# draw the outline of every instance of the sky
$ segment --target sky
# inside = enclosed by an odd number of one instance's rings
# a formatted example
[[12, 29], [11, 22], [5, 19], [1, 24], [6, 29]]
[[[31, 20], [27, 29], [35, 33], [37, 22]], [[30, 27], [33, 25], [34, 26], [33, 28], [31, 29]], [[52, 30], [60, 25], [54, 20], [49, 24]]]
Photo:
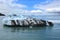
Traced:
[[[36, 4], [45, 5], [51, 2], [53, 0], [16, 0], [18, 1], [13, 1], [18, 4], [23, 4], [28, 6], [30, 8], [26, 8], [30, 10], [35, 9], [32, 7]], [[47, 3], [47, 1], [48, 1], [48, 2]]]
[[0, 13], [7, 14], [15, 14], [13, 13], [18, 14], [38, 14], [51, 12], [60, 12], [60, 0], [0, 0]]

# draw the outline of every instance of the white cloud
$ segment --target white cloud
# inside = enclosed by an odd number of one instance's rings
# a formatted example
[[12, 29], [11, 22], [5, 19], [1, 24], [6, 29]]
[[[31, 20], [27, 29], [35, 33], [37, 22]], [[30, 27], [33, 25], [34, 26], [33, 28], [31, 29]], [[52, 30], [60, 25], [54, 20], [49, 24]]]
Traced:
[[52, 2], [45, 5], [38, 4], [34, 5], [34, 8], [38, 9], [42, 9], [50, 12], [59, 11], [60, 11], [60, 0], [52, 0]]
[[43, 11], [39, 10], [26, 10], [27, 6], [26, 5], [18, 4], [17, 4], [12, 1], [18, 1], [16, 0], [0, 0], [0, 13], [7, 14], [24, 14], [28, 15], [41, 13]]
[[[22, 4], [17, 4], [12, 1], [18, 1], [16, 0], [0, 0], [0, 13], [7, 14], [11, 13], [10, 14], [14, 13], [17, 14], [15, 13], [22, 14], [20, 13], [28, 15], [26, 14], [40, 14], [44, 12], [49, 12], [60, 11], [60, 0], [54, 0], [50, 3], [47, 2], [49, 1], [45, 1], [49, 4], [44, 5], [38, 4], [33, 5], [35, 6], [33, 7], [38, 10], [26, 10], [27, 6]], [[41, 11], [44, 10], [46, 11]], [[43, 10], [40, 10], [41, 9]]]
[[44, 11], [40, 10], [36, 9], [38, 10], [31, 10], [30, 13], [36, 15], [42, 14], [43, 12]]
[[31, 10], [31, 13], [41, 13], [43, 11], [41, 10]]
[[60, 7], [55, 7], [57, 8], [50, 8], [46, 9], [46, 11], [51, 12], [60, 12]]
[[16, 13], [24, 13], [25, 12], [25, 8], [28, 6], [25, 5], [13, 3], [14, 0], [0, 0], [0, 13], [7, 14], [11, 13], [9, 14]]

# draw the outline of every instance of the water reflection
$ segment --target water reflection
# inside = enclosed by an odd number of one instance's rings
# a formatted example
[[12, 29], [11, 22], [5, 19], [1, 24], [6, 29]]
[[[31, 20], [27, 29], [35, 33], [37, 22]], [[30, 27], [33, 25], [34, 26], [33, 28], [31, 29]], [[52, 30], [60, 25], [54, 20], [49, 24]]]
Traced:
[[39, 31], [44, 30], [44, 31], [48, 30], [52, 30], [52, 26], [40, 27], [8, 27], [4, 26], [3, 28], [7, 31], [16, 32], [28, 32]]

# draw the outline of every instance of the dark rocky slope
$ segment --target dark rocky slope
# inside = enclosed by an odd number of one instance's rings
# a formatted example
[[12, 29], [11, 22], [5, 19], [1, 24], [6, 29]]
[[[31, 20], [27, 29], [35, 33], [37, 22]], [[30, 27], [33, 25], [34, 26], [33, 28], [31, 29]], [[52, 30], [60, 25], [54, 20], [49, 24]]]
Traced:
[[0, 16], [6, 16], [4, 14], [0, 13]]

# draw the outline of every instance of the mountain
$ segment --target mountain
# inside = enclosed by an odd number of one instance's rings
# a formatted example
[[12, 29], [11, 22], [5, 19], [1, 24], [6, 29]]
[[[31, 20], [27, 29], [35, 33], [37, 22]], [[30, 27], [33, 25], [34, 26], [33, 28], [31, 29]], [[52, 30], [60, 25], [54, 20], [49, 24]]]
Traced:
[[0, 16], [6, 16], [4, 14], [0, 13]]

